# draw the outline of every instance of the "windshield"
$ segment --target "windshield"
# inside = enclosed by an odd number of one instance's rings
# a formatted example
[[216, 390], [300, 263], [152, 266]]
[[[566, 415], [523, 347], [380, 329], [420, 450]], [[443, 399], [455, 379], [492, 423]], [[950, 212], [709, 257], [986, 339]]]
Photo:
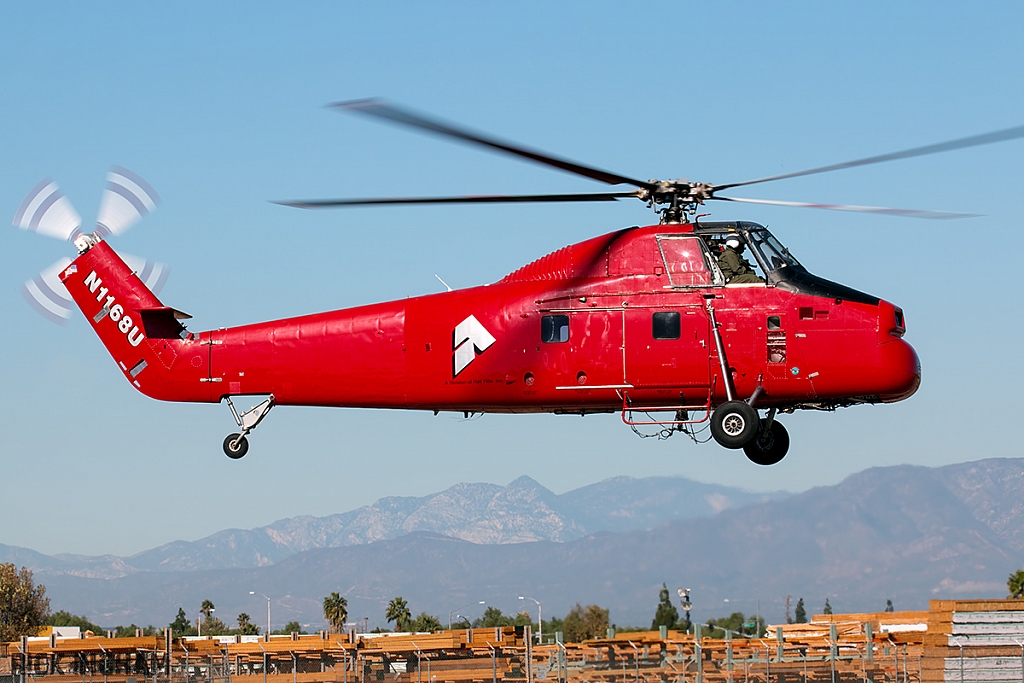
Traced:
[[759, 260], [773, 272], [785, 266], [800, 266], [799, 262], [790, 254], [789, 250], [785, 247], [766, 229], [753, 230], [748, 233], [751, 248], [756, 251], [761, 258]]

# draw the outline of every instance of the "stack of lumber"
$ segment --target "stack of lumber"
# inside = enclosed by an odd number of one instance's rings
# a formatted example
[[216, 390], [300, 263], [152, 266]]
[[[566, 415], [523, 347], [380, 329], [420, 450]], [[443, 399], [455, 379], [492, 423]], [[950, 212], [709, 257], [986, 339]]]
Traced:
[[1005, 683], [1009, 681], [1024, 681], [1024, 600], [933, 600], [930, 604], [928, 630], [924, 638], [924, 658], [922, 664], [922, 683], [953, 682], [962, 680], [974, 683]]
[[517, 635], [515, 627], [464, 629], [426, 633], [362, 634], [358, 636], [359, 649], [374, 650], [391, 653], [403, 653], [432, 650], [481, 650], [490, 653], [490, 648], [523, 648], [525, 644], [521, 634]]

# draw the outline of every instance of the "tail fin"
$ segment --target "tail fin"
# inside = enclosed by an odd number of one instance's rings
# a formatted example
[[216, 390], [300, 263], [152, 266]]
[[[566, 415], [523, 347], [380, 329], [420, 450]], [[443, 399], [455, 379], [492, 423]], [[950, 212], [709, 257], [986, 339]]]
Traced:
[[[190, 317], [165, 306], [130, 267], [104, 242], [100, 241], [83, 253], [60, 273], [60, 279], [128, 380], [138, 389], [149, 396], [166, 400], [204, 401], [209, 399], [200, 378], [208, 376], [208, 351], [203, 350], [197, 337], [187, 333], [180, 320]], [[182, 355], [189, 361], [179, 362]]]

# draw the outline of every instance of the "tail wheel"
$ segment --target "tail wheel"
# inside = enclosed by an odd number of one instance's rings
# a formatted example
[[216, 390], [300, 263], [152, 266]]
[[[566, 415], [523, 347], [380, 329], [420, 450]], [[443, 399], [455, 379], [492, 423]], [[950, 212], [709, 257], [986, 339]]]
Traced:
[[761, 428], [755, 438], [743, 447], [744, 452], [748, 459], [757, 465], [773, 465], [779, 462], [784, 458], [788, 451], [790, 443], [788, 432], [782, 424], [773, 420], [769, 428], [765, 429], [766, 420], [761, 420]]
[[226, 455], [232, 459], [239, 459], [246, 455], [249, 445], [246, 437], [238, 433], [228, 434], [223, 443], [223, 449]]
[[711, 416], [711, 428], [712, 436], [719, 445], [731, 449], [739, 449], [744, 447], [756, 437], [760, 428], [760, 423], [757, 411], [745, 402], [739, 401], [729, 401], [717, 407]]

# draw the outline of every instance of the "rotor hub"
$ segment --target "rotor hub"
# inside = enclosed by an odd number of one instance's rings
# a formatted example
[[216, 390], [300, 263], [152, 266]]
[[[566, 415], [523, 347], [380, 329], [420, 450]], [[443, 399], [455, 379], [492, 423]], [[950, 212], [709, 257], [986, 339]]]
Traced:
[[637, 196], [644, 201], [660, 215], [662, 223], [677, 223], [684, 222], [690, 214], [694, 213], [697, 206], [713, 198], [714, 186], [706, 183], [692, 182], [685, 179], [678, 179], [670, 181], [651, 179], [646, 187], [638, 189]]
[[680, 203], [684, 204], [701, 203], [713, 197], [714, 186], [706, 183], [692, 182], [685, 179], [679, 179], [671, 181], [652, 179], [649, 183], [650, 187], [640, 189], [637, 194], [641, 199], [656, 204], [665, 204]]

